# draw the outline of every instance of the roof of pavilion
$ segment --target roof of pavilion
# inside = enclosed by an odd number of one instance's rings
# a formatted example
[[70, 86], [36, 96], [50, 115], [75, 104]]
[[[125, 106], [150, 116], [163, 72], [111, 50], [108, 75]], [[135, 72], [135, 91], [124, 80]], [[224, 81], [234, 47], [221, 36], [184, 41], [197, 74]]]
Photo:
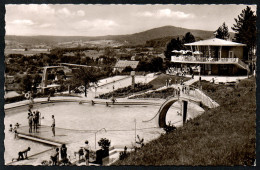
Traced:
[[225, 40], [216, 38], [211, 39], [203, 40], [191, 43], [187, 43], [183, 45], [190, 46], [246, 46], [246, 44], [238, 43]]

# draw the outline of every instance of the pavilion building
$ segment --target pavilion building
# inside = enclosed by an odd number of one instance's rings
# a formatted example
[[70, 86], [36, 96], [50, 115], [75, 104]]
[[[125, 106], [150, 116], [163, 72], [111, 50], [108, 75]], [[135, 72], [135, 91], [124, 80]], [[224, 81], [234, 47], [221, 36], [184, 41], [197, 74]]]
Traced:
[[245, 62], [246, 62], [248, 56], [244, 50], [245, 44], [233, 42], [216, 38], [205, 40], [184, 44], [186, 46], [191, 46], [189, 52], [180, 53], [176, 53], [171, 56], [171, 61], [179, 68], [189, 68], [191, 69], [199, 66], [199, 71], [201, 75], [225, 75], [232, 76], [243, 75], [247, 75], [248, 71], [249, 71], [248, 66]]

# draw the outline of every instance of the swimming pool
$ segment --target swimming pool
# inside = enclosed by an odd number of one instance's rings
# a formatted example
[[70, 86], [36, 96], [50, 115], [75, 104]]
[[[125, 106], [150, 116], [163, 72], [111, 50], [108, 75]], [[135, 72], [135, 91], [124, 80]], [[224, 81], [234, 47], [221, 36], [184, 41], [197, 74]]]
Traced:
[[[71, 129], [85, 131], [97, 131], [105, 127], [106, 132], [97, 133], [97, 139], [105, 137], [111, 140], [111, 145], [129, 145], [134, 142], [136, 133], [147, 142], [156, 138], [164, 131], [156, 126], [155, 120], [145, 123], [141, 121], [147, 120], [153, 117], [158, 111], [160, 106], [151, 105], [143, 106], [122, 106], [116, 105], [109, 107], [97, 104], [93, 106], [90, 104], [82, 104], [71, 102], [65, 103], [56, 103], [38, 104], [32, 109], [33, 111], [37, 109], [41, 112], [41, 117], [45, 118], [40, 120], [42, 125], [50, 126], [52, 122], [51, 115], [55, 115], [56, 125], [57, 128]], [[27, 113], [27, 108], [19, 108], [17, 109], [10, 109], [6, 111], [5, 121], [5, 161], [10, 162], [13, 157], [17, 157], [17, 152], [29, 146], [32, 148], [30, 155], [50, 148], [49, 146], [21, 139], [13, 140], [15, 134], [8, 132], [9, 124], [14, 124], [17, 122], [24, 126], [28, 126]], [[176, 126], [181, 126], [182, 117], [176, 114], [180, 106], [177, 101], [169, 110], [166, 117], [166, 121], [179, 122]], [[194, 117], [202, 112], [201, 108], [192, 106], [192, 109], [188, 107], [188, 117]], [[93, 134], [90, 136], [84, 135], [74, 141], [81, 141], [87, 138], [92, 146], [93, 148], [95, 144]], [[135, 131], [135, 126], [137, 130]]]

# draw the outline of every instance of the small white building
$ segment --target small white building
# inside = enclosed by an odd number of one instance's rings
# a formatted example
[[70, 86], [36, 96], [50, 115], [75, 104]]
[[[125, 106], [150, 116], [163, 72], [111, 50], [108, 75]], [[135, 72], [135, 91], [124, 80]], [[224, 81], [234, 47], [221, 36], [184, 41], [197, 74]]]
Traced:
[[124, 60], [120, 60], [115, 64], [113, 72], [114, 71], [119, 70], [117, 71], [122, 72], [126, 67], [130, 66], [133, 70], [136, 69], [139, 63], [139, 61], [134, 61]]

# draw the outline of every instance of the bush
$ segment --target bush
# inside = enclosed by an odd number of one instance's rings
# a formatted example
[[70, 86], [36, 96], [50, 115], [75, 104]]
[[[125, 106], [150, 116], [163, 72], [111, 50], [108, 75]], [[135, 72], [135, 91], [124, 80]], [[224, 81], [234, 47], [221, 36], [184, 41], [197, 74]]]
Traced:
[[98, 144], [101, 148], [105, 150], [109, 148], [111, 143], [111, 141], [109, 141], [109, 140], [105, 138], [101, 138], [99, 142], [98, 143]]
[[26, 99], [24, 95], [19, 95], [21, 96], [10, 97], [12, 98], [6, 98], [5, 100], [5, 104], [12, 103], [24, 100]]
[[169, 97], [174, 95], [174, 93], [175, 89], [173, 88], [168, 88], [163, 90], [157, 91], [155, 91], [151, 93], [148, 93], [140, 95], [133, 97], [131, 98], [160, 98], [165, 99]]
[[245, 80], [244, 80], [239, 83], [239, 87], [255, 87], [255, 81], [251, 79], [247, 79]]
[[121, 151], [119, 154], [119, 160], [123, 160], [129, 156], [131, 154], [124, 151]]
[[174, 125], [172, 125], [168, 126], [170, 125], [168, 125], [163, 128], [167, 134], [168, 133], [169, 133], [177, 129], [176, 128]]

